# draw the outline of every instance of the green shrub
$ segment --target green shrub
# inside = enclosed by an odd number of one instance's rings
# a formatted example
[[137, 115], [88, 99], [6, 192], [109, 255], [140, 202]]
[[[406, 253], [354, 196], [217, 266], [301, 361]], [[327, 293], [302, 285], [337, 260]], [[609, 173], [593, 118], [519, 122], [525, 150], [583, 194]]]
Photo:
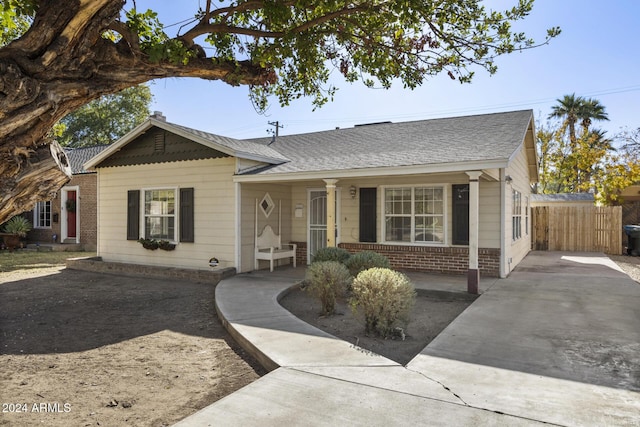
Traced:
[[395, 327], [407, 328], [410, 312], [415, 302], [416, 293], [413, 285], [404, 274], [385, 268], [371, 268], [360, 273], [351, 285], [352, 296], [349, 303], [355, 314], [360, 308], [364, 315], [366, 333], [370, 333], [384, 337], [388, 337], [392, 335]]
[[320, 248], [316, 253], [313, 258], [313, 263], [317, 262], [336, 261], [345, 264], [351, 256], [349, 252], [343, 248], [333, 247], [327, 247], [323, 248]]
[[322, 307], [322, 314], [326, 315], [335, 313], [336, 299], [343, 295], [347, 287], [353, 279], [344, 265], [336, 261], [325, 261], [321, 262], [315, 262], [308, 268], [305, 280], [308, 285], [307, 288], [312, 294], [320, 300]]
[[15, 216], [5, 223], [4, 228], [4, 232], [18, 235], [21, 237], [25, 237], [28, 232], [32, 229], [31, 223], [25, 217], [19, 216]]
[[349, 270], [352, 276], [356, 277], [361, 272], [368, 269], [376, 267], [381, 268], [390, 268], [390, 263], [387, 257], [372, 251], [364, 251], [355, 254], [349, 258], [345, 264]]

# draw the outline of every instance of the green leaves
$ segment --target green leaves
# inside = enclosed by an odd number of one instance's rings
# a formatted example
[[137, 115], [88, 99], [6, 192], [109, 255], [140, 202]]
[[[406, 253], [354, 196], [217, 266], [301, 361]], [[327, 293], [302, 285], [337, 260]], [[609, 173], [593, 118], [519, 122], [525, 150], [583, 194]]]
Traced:
[[60, 134], [58, 138], [61, 145], [65, 146], [80, 147], [109, 144], [114, 142], [149, 117], [149, 107], [152, 98], [149, 86], [143, 85], [126, 89], [120, 93], [105, 96], [89, 103], [63, 118], [57, 127]]
[[[532, 9], [534, 0], [520, 0], [517, 5], [503, 12], [488, 11], [475, 0], [441, 0], [426, 2], [420, 0], [384, 1], [357, 0], [347, 3], [335, 0], [288, 2], [232, 2], [226, 7], [202, 12], [198, 16], [210, 18], [197, 24], [200, 28], [209, 30], [205, 40], [211, 45], [216, 56], [224, 59], [249, 60], [275, 72], [278, 78], [275, 84], [254, 87], [252, 92], [257, 105], [265, 105], [269, 97], [274, 96], [284, 105], [301, 96], [312, 96], [316, 106], [324, 105], [336, 90], [327, 86], [331, 73], [340, 72], [347, 82], [362, 81], [366, 86], [388, 88], [396, 82], [411, 89], [419, 86], [428, 78], [444, 72], [461, 82], [471, 82], [476, 68], [483, 68], [492, 75], [498, 70], [494, 58], [514, 51], [533, 47], [536, 43], [524, 34], [512, 32], [512, 23], [526, 17]], [[559, 28], [549, 29], [544, 43], [558, 34]]]

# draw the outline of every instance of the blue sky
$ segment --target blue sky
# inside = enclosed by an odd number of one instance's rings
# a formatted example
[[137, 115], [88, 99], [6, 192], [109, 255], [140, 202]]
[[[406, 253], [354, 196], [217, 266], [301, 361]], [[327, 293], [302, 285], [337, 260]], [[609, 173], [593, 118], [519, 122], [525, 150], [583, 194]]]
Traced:
[[[152, 110], [162, 111], [168, 121], [210, 132], [237, 138], [267, 137], [268, 121], [280, 121], [280, 134], [302, 133], [388, 120], [396, 122], [524, 109], [532, 109], [539, 120], [544, 121], [556, 99], [570, 93], [598, 99], [606, 108], [611, 121], [597, 124], [612, 136], [625, 127], [640, 128], [640, 2], [635, 0], [588, 1], [580, 0], [536, 0], [532, 14], [524, 21], [518, 23], [516, 29], [524, 31], [536, 40], [543, 40], [548, 27], [561, 26], [562, 34], [546, 46], [497, 59], [498, 71], [493, 77], [478, 69], [473, 83], [462, 85], [443, 76], [432, 79], [413, 91], [398, 85], [390, 90], [368, 89], [359, 83], [350, 84], [343, 81], [339, 73], [335, 72], [333, 82], [339, 89], [334, 100], [315, 112], [308, 100], [300, 100], [282, 109], [275, 102], [265, 114], [259, 114], [254, 110], [245, 87], [231, 87], [223, 83], [184, 78], [157, 80], [151, 86], [154, 97]], [[190, 17], [199, 4], [198, 0], [166, 1], [137, 0], [140, 10], [150, 7], [159, 12], [162, 22], [176, 22]], [[496, 8], [511, 7], [517, 0], [493, 0], [485, 3]]]

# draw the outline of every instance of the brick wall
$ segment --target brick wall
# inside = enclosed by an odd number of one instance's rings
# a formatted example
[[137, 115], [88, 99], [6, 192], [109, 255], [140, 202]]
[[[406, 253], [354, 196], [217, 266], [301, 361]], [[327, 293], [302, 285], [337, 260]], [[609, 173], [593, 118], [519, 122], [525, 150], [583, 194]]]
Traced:
[[[398, 269], [459, 275], [465, 275], [468, 270], [468, 247], [438, 247], [391, 245], [367, 243], [343, 243], [338, 246], [347, 250], [351, 253], [355, 253], [367, 250], [377, 252], [389, 258], [392, 267]], [[480, 248], [479, 253], [479, 264], [480, 274], [489, 277], [499, 277], [500, 249], [484, 249]], [[297, 261], [301, 265], [306, 265], [307, 248], [305, 242], [296, 242], [298, 246]]]
[[85, 250], [90, 251], [95, 251], [97, 247], [97, 175], [92, 173], [90, 174], [82, 174], [74, 175], [68, 186], [79, 186], [80, 205], [80, 242]]
[[[364, 243], [343, 243], [338, 246], [355, 253], [367, 250], [379, 253], [387, 257], [390, 261], [393, 268], [409, 270], [450, 274], [466, 274], [468, 270], [468, 247], [439, 247], [395, 245]], [[499, 277], [500, 249], [484, 249], [480, 248], [479, 253], [479, 267], [481, 275], [492, 277]]]

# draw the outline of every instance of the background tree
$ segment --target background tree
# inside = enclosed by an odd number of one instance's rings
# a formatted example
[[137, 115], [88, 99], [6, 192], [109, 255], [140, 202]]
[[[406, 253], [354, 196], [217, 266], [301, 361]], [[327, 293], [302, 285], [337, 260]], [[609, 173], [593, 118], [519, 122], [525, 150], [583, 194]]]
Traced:
[[[604, 107], [598, 100], [568, 95], [558, 101], [558, 105], [554, 106], [549, 118], [558, 118], [562, 120], [543, 124], [537, 124], [537, 144], [539, 159], [539, 171], [540, 181], [535, 189], [540, 193], [560, 193], [583, 192], [593, 193], [600, 202], [607, 204], [617, 203], [621, 190], [634, 183], [640, 181], [640, 150], [633, 151], [638, 148], [638, 133], [628, 131], [619, 136], [625, 142], [618, 150], [614, 145], [614, 139], [608, 137], [605, 131], [591, 128], [592, 121], [609, 120]], [[583, 128], [580, 134], [572, 134], [569, 124], [572, 120]]]
[[[95, 99], [153, 79], [172, 77], [196, 77], [250, 87], [254, 103], [263, 109], [271, 96], [284, 105], [301, 96], [310, 96], [317, 107], [334, 96], [335, 88], [327, 86], [331, 70], [338, 69], [347, 81], [361, 80], [368, 86], [378, 85], [388, 88], [394, 80], [413, 89], [432, 75], [444, 73], [462, 82], [471, 81], [475, 67], [496, 73], [495, 57], [515, 51], [533, 47], [535, 43], [524, 34], [512, 32], [510, 24], [526, 17], [532, 9], [533, 0], [519, 0], [515, 6], [503, 12], [488, 11], [476, 0], [394, 0], [384, 1], [356, 0], [348, 2], [333, 0], [291, 1], [233, 0], [220, 2], [204, 1], [204, 8], [194, 11], [194, 20], [183, 25], [170, 27], [179, 33], [169, 35], [153, 11], [125, 10], [126, 0], [0, 0], [0, 12], [3, 22], [25, 20], [31, 25], [27, 31], [0, 48], [0, 171], [0, 224], [13, 213], [29, 209], [39, 200], [46, 199], [66, 182], [69, 171], [63, 153], [52, 144], [53, 161], [48, 153], [52, 141], [47, 136], [53, 125], [67, 114]], [[17, 34], [8, 32], [6, 26], [0, 29], [0, 40], [8, 41]], [[548, 29], [546, 42], [559, 33], [559, 28]], [[210, 49], [204, 50], [198, 43], [207, 44]], [[56, 162], [65, 173], [57, 172]]]
[[124, 90], [116, 94], [105, 95], [81, 107], [63, 118], [61, 122], [63, 129], [57, 139], [62, 146], [81, 147], [110, 144], [119, 139], [132, 129], [146, 120], [150, 113], [149, 108], [152, 98], [150, 88], [146, 85], [138, 85]]

